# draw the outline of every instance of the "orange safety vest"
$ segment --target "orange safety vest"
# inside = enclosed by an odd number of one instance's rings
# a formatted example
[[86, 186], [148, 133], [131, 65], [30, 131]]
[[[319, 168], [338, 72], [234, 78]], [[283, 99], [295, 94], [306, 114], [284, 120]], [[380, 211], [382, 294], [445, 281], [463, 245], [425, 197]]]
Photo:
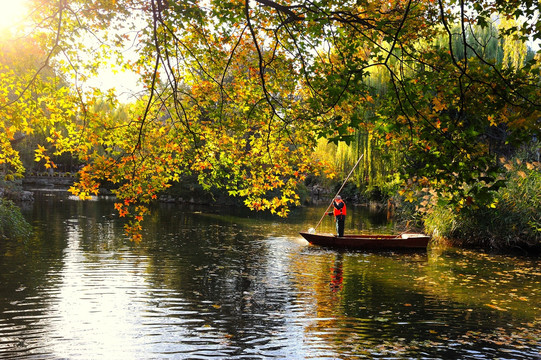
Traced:
[[334, 208], [334, 216], [342, 215], [346, 215], [346, 205], [344, 201], [342, 200], [337, 200], [336, 203], [343, 203], [344, 206], [340, 209]]

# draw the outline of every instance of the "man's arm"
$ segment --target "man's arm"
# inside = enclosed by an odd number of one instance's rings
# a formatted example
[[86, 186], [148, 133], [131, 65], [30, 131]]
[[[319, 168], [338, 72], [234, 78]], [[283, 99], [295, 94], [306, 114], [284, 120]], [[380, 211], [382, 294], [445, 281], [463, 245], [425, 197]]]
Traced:
[[337, 201], [333, 201], [333, 205], [336, 209], [340, 210], [341, 209], [344, 207], [344, 203], [343, 202], [337, 203], [335, 202]]

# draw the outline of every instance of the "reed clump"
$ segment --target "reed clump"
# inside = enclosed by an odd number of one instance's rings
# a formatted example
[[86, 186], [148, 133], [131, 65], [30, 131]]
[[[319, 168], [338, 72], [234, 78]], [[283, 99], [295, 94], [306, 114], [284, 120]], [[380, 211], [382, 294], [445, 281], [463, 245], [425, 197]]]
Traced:
[[493, 193], [492, 201], [485, 206], [465, 206], [458, 211], [453, 207], [437, 205], [423, 216], [424, 226], [427, 232], [431, 233], [437, 238], [446, 240], [454, 245], [468, 247], [481, 247], [486, 249], [505, 250], [519, 249], [529, 252], [541, 253], [541, 164], [536, 161], [523, 161], [516, 158], [510, 161], [502, 159], [503, 172], [502, 177], [506, 185]]

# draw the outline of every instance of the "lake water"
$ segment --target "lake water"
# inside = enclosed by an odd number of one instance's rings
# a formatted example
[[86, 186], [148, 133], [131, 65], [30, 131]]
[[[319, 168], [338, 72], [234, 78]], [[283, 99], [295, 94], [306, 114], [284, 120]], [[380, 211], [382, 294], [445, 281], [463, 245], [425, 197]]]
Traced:
[[[213, 208], [161, 205], [149, 216], [142, 243], [134, 244], [124, 238], [122, 221], [114, 216], [113, 201], [106, 199], [84, 202], [68, 198], [64, 193], [44, 194], [36, 196], [36, 201], [22, 210], [35, 229], [35, 235], [27, 241], [0, 240], [0, 358], [35, 359], [454, 359], [541, 359], [541, 262], [538, 258], [492, 255], [472, 251], [433, 247], [424, 252], [384, 252], [338, 251], [308, 245], [297, 233], [316, 226], [324, 208], [296, 209], [287, 220], [230, 208]], [[390, 232], [385, 215], [349, 206], [346, 230]], [[332, 218], [326, 216], [318, 231], [333, 232]]]

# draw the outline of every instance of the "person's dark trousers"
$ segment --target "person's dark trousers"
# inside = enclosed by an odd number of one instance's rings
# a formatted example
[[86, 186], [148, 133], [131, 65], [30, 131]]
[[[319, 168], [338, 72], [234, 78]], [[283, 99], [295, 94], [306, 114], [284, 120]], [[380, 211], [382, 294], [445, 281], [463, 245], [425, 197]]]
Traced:
[[339, 237], [343, 237], [344, 236], [345, 220], [345, 215], [337, 215], [336, 218], [336, 228], [337, 234]]

